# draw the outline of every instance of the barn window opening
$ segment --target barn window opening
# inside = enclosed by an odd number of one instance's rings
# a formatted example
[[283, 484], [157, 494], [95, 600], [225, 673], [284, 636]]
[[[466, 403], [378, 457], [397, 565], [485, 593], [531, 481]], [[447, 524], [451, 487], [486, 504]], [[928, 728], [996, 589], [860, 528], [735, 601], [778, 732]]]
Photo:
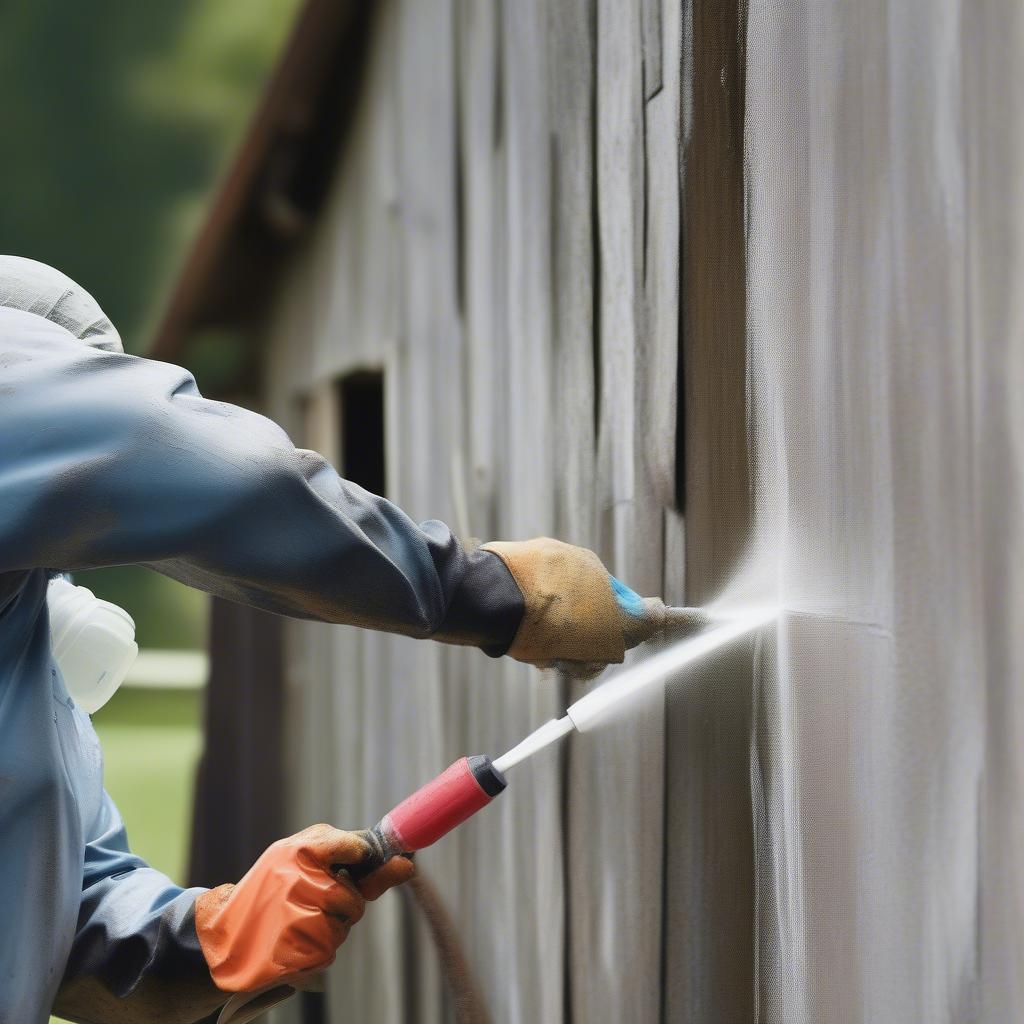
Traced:
[[360, 370], [341, 377], [337, 384], [340, 434], [341, 472], [345, 478], [376, 494], [386, 495], [387, 470], [385, 448], [384, 372], [379, 370]]

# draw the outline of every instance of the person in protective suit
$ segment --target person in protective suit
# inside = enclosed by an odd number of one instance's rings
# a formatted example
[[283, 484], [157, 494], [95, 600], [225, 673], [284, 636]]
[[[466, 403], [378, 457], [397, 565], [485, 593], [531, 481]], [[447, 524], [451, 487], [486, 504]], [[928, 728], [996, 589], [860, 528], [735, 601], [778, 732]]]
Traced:
[[281, 429], [261, 415], [202, 397], [191, 375], [179, 367], [124, 354], [118, 335], [93, 298], [63, 274], [31, 260], [0, 256], [0, 864], [0, 1024], [45, 1024], [51, 1009], [75, 1021], [178, 1024], [202, 1019], [236, 992], [262, 988], [326, 967], [369, 900], [411, 875], [411, 863], [396, 857], [356, 885], [338, 868], [359, 863], [369, 849], [359, 834], [319, 825], [272, 845], [237, 885], [183, 890], [130, 852], [121, 815], [103, 788], [100, 748], [87, 714], [71, 699], [53, 652], [46, 593], [54, 576], [79, 569], [137, 562], [212, 594], [285, 615], [348, 624], [454, 644], [587, 675], [622, 659], [626, 649], [664, 628], [666, 611], [657, 599], [643, 600], [613, 579], [592, 552], [548, 539], [465, 548], [441, 522], [414, 523], [395, 505], [342, 479], [320, 455], [296, 448]]

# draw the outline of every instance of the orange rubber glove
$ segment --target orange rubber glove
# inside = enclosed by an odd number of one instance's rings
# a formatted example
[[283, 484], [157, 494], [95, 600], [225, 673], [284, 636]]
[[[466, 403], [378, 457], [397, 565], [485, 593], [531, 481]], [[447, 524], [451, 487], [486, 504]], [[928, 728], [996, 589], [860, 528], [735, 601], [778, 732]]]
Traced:
[[270, 846], [236, 885], [224, 885], [201, 894], [195, 902], [196, 932], [214, 984], [224, 992], [250, 992], [328, 967], [353, 926], [362, 918], [366, 900], [374, 900], [390, 888], [411, 878], [415, 871], [413, 862], [396, 856], [355, 884], [343, 868], [360, 864], [372, 851], [360, 833], [341, 831], [320, 823]]

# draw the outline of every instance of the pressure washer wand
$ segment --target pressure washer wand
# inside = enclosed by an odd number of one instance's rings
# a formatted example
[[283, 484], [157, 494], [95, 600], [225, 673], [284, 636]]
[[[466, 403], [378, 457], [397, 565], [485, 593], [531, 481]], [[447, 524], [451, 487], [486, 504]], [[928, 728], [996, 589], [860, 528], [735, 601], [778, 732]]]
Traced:
[[355, 879], [361, 878], [395, 855], [410, 854], [431, 845], [486, 806], [508, 786], [504, 772], [575, 730], [584, 731], [604, 720], [614, 708], [679, 669], [777, 618], [776, 608], [759, 609], [676, 644], [618, 674], [571, 705], [564, 717], [548, 721], [495, 761], [484, 755], [464, 757], [395, 806], [374, 828], [363, 834], [374, 851], [361, 865], [345, 869]]
[[439, 775], [400, 802], [371, 829], [362, 834], [372, 847], [372, 855], [359, 865], [345, 869], [357, 880], [396, 855], [407, 855], [432, 845], [489, 803], [506, 788], [507, 782], [503, 774], [486, 755], [474, 755], [461, 758]]
[[387, 814], [364, 836], [373, 848], [372, 856], [356, 869], [347, 869], [353, 877], [361, 877], [395, 855], [409, 854], [430, 846], [486, 806], [507, 787], [505, 771], [570, 732], [575, 725], [567, 714], [564, 718], [547, 722], [495, 762], [485, 755], [462, 757], [442, 773], [407, 797]]

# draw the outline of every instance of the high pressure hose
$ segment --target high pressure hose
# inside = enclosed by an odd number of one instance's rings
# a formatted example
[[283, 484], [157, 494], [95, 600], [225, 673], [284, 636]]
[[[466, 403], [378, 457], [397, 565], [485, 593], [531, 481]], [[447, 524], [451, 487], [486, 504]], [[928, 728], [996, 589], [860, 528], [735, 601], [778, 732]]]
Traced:
[[456, 926], [438, 890], [428, 877], [419, 872], [406, 885], [411, 899], [424, 915], [440, 960], [441, 970], [453, 998], [456, 1024], [491, 1024], [491, 1018], [481, 991], [475, 980], [464, 952]]

